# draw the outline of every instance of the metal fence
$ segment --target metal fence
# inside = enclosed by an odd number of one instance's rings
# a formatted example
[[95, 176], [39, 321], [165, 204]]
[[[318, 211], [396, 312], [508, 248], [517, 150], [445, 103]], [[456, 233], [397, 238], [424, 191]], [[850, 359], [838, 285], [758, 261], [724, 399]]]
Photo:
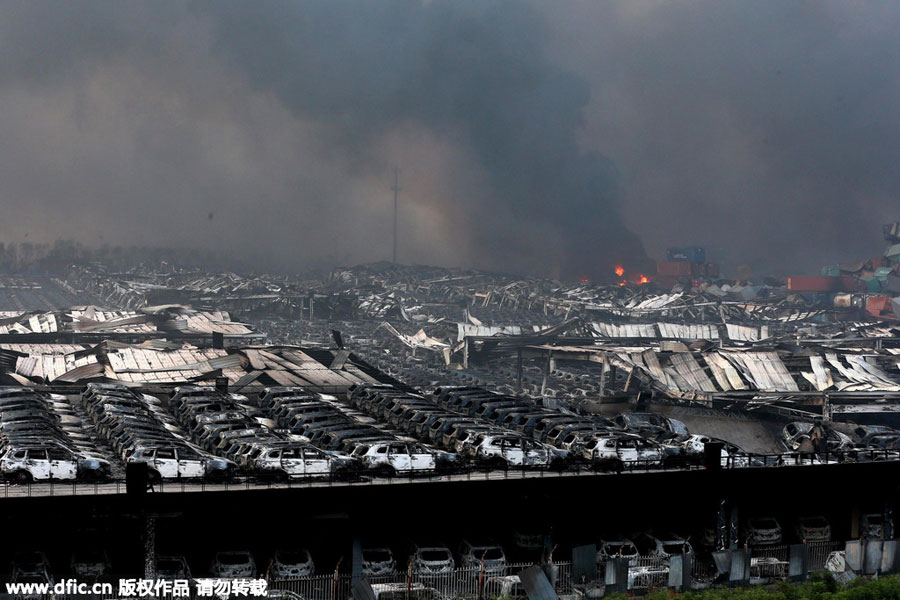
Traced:
[[790, 546], [786, 544], [777, 544], [779, 545], [755, 546], [751, 546], [751, 558], [760, 559], [773, 559], [779, 561], [788, 561], [790, 557]]
[[[507, 589], [498, 578], [508, 575], [515, 575], [524, 569], [534, 565], [530, 563], [509, 564], [503, 571], [484, 572], [477, 568], [460, 568], [441, 574], [422, 573], [414, 571], [398, 572], [390, 575], [362, 577], [371, 585], [390, 584], [400, 590], [399, 595], [403, 595], [403, 590], [416, 591], [412, 595], [421, 600], [425, 598], [472, 599], [482, 598], [489, 599], [504, 595], [525, 596], [520, 584], [506, 581]], [[347, 574], [333, 574], [301, 578], [269, 581], [269, 590], [283, 590], [297, 594], [306, 600], [345, 600], [351, 596], [354, 576]], [[571, 579], [571, 562], [553, 563], [551, 580], [558, 594], [571, 594], [573, 590]]]
[[829, 556], [832, 552], [845, 550], [846, 542], [830, 541], [824, 541], [822, 542], [807, 542], [808, 556], [808, 568], [809, 572], [820, 572], [825, 570], [825, 565]]
[[[389, 575], [360, 577], [377, 589], [382, 585], [389, 584], [389, 593], [383, 597], [392, 600], [492, 600], [500, 597], [525, 598], [525, 591], [520, 582], [506, 578], [532, 566], [534, 563], [515, 563], [495, 572], [485, 572], [478, 568], [458, 568], [442, 574], [423, 573], [412, 570], [395, 572]], [[268, 589], [286, 592], [281, 598], [297, 598], [293, 594], [304, 600], [349, 600], [353, 597], [354, 576], [346, 573], [334, 573], [301, 578], [268, 580]], [[666, 589], [669, 585], [670, 558], [651, 555], [640, 555], [629, 560], [627, 590], [638, 594], [655, 589]], [[790, 545], [774, 545], [751, 548], [750, 584], [757, 584], [786, 579], [789, 573]], [[585, 597], [601, 597], [610, 591], [604, 583], [604, 564], [598, 564], [598, 579], [593, 582], [572, 582], [572, 562], [556, 562], [549, 565], [550, 579], [556, 593], [561, 596], [576, 594]], [[695, 589], [727, 583], [727, 575], [719, 575], [711, 556], [692, 554], [690, 580]], [[846, 542], [807, 542], [809, 572], [822, 571], [829, 553], [845, 549]], [[85, 600], [86, 596], [57, 595], [54, 600]], [[190, 600], [199, 600], [195, 586], [190, 587]], [[93, 596], [93, 600], [110, 600], [119, 596]], [[177, 600], [169, 596], [158, 596], [159, 600]]]

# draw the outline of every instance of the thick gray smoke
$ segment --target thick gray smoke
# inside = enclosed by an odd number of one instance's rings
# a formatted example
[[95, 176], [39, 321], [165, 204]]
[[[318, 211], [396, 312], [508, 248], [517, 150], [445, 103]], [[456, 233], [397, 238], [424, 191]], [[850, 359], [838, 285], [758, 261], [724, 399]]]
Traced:
[[0, 237], [12, 241], [72, 238], [88, 243], [200, 247], [239, 255], [245, 264], [285, 268], [386, 259], [391, 255], [391, 168], [401, 166], [401, 261], [505, 269], [571, 277], [607, 273], [612, 263], [642, 260], [642, 242], [656, 258], [670, 245], [707, 244], [730, 262], [772, 271], [802, 270], [879, 253], [879, 224], [897, 217], [899, 127], [895, 114], [900, 82], [899, 6], [892, 3], [770, 3], [633, 0], [608, 2], [402, 1], [358, 2], [300, 2], [91, 3], [3, 2], [0, 19], [0, 175], [4, 211]]
[[[473, 234], [459, 236], [498, 264], [523, 270], [557, 245], [563, 276], [606, 274], [623, 255], [639, 261], [644, 253], [636, 238], [624, 229], [617, 208], [614, 169], [604, 156], [580, 153], [576, 138], [591, 91], [584, 81], [547, 60], [547, 32], [542, 15], [527, 5], [515, 1], [484, 2], [480, 0], [424, 3], [414, 0], [366, 3], [331, 0], [260, 10], [258, 5], [238, 1], [208, 5], [215, 28], [216, 50], [247, 75], [257, 91], [273, 91], [294, 114], [325, 125], [329, 142], [359, 159], [361, 168], [383, 168], [387, 158], [378, 154], [381, 137], [406, 122], [422, 128], [465, 149], [468, 158], [484, 173], [486, 188], [475, 196], [459, 196], [444, 209]], [[550, 239], [528, 238], [537, 225]]]
[[610, 155], [619, 169], [625, 220], [641, 237], [650, 255], [661, 257], [669, 245], [705, 244], [732, 267], [745, 263], [764, 273], [814, 272], [823, 265], [864, 259], [882, 253], [881, 224], [900, 219], [900, 119], [896, 118], [900, 91], [900, 4], [895, 2], [797, 1], [780, 2], [635, 0], [618, 2], [574, 2], [551, 13], [557, 41], [552, 55], [590, 81], [593, 93], [583, 139], [586, 146]]
[[387, 258], [390, 246], [390, 169], [398, 163], [403, 171], [401, 258], [568, 276], [606, 272], [620, 254], [640, 259], [644, 252], [634, 236], [624, 229], [616, 202], [614, 170], [606, 158], [580, 152], [575, 137], [591, 92], [586, 83], [547, 59], [548, 31], [542, 14], [520, 2], [383, 2], [315, 1], [300, 3], [199, 2], [185, 5], [133, 4], [46, 5], [16, 4], [5, 24], [4, 90], [23, 93], [36, 120], [21, 135], [50, 135], [54, 140], [38, 140], [37, 159], [52, 156], [47, 174], [13, 178], [17, 195], [32, 195], [46, 210], [35, 228], [77, 224], [98, 238], [228, 248], [282, 264]]

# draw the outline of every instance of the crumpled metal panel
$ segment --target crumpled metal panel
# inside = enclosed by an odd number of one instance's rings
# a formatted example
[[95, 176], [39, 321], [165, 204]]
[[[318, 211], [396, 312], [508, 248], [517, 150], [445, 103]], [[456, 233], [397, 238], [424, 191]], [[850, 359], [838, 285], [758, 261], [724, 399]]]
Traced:
[[808, 577], [808, 547], [804, 544], [794, 544], [790, 546], [789, 565], [789, 576], [792, 581], [805, 581]]
[[616, 557], [607, 560], [605, 572], [605, 577], [606, 593], [613, 593], [618, 592], [622, 593], [626, 591], [628, 582], [628, 565], [629, 559], [621, 557]]
[[530, 600], [559, 600], [557, 595], [545, 573], [540, 566], [533, 566], [519, 572], [519, 578]]
[[598, 576], [598, 572], [596, 560], [597, 549], [596, 544], [589, 544], [572, 548], [572, 573], [573, 583], [587, 583], [596, 580]]
[[719, 551], [716, 551], [711, 554], [718, 573], [721, 574], [729, 573], [731, 568], [731, 550], [723, 550]]
[[863, 548], [861, 542], [857, 540], [846, 542], [845, 548], [846, 564], [848, 567], [854, 571], [861, 571], [863, 564]]
[[750, 574], [751, 554], [749, 549], [745, 548], [732, 550], [729, 581], [734, 584], [748, 584], [750, 579]]
[[881, 546], [881, 573], [897, 573], [898, 561], [900, 559], [900, 541], [896, 540], [884, 540]]
[[673, 555], [669, 557], [668, 588], [690, 589], [691, 583], [690, 577], [692, 557], [689, 553], [681, 555]]
[[880, 573], [896, 573], [898, 566], [898, 559], [900, 559], [900, 542], [897, 540], [885, 540], [882, 545], [882, 561], [880, 569]]
[[882, 540], [867, 540], [864, 547], [864, 565], [863, 574], [870, 575], [874, 574], [880, 570], [882, 562]]
[[351, 572], [354, 577], [361, 577], [362, 573], [362, 565], [363, 559], [362, 555], [361, 542], [358, 538], [354, 538], [352, 545], [352, 553]]
[[354, 576], [352, 579], [352, 596], [354, 600], [375, 600], [375, 593], [370, 583], [361, 577]]

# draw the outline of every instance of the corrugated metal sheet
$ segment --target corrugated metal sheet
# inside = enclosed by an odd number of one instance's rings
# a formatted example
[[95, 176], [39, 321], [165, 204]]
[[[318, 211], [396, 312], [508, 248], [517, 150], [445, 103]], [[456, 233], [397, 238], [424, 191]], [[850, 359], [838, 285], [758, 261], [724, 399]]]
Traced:
[[735, 341], [743, 341], [754, 342], [768, 337], [768, 327], [764, 326], [762, 328], [726, 323], [727, 334], [729, 339]]
[[868, 363], [861, 355], [843, 355], [844, 362], [836, 353], [826, 353], [825, 357], [828, 363], [848, 382], [837, 387], [843, 390], [877, 390], [896, 391], [900, 389], [896, 382], [892, 381], [881, 369]]
[[480, 325], [476, 325], [468, 323], [457, 323], [457, 341], [461, 341], [466, 337], [490, 337], [500, 335], [522, 335], [522, 327], [514, 325], [504, 326], [495, 326], [491, 327]]
[[660, 322], [656, 324], [662, 338], [676, 339], [681, 340], [714, 340], [719, 338], [717, 326], [708, 324], [686, 324], [664, 323]]
[[765, 391], [800, 391], [798, 386], [779, 357], [775, 352], [721, 352], [757, 389]]
[[653, 325], [648, 323], [606, 323], [592, 322], [591, 326], [597, 336], [608, 338], [645, 338], [656, 339], [658, 335]]
[[697, 391], [712, 392], [719, 391], [713, 384], [703, 369], [690, 353], [677, 353], [671, 355], [669, 359], [671, 367], [665, 370], [678, 384], [679, 390], [685, 392]]

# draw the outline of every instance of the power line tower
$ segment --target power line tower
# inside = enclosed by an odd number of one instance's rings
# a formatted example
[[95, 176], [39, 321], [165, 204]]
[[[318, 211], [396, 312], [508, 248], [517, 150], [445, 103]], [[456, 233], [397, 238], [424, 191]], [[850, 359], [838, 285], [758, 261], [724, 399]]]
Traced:
[[394, 170], [394, 182], [392, 188], [391, 188], [394, 193], [394, 210], [393, 233], [393, 244], [392, 261], [395, 265], [397, 262], [397, 252], [398, 230], [398, 194], [400, 190], [398, 178], [399, 178], [399, 168], [395, 167]]

